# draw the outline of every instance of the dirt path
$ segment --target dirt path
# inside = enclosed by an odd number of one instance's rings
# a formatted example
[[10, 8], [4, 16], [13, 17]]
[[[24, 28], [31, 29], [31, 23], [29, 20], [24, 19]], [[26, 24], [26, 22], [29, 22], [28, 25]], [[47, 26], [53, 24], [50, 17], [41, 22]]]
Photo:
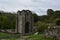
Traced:
[[29, 36], [22, 36], [18, 39], [16, 40], [24, 40]]

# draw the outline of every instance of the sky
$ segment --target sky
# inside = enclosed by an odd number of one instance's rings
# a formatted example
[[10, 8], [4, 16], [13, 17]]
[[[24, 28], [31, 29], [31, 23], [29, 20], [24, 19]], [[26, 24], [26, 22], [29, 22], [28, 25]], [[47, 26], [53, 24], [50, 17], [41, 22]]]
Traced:
[[46, 14], [47, 9], [59, 10], [60, 8], [60, 0], [0, 0], [0, 10], [8, 12], [17, 12], [19, 10], [24, 10], [22, 9], [26, 10], [30, 10], [34, 12], [38, 15], [46, 15], [47, 13]]

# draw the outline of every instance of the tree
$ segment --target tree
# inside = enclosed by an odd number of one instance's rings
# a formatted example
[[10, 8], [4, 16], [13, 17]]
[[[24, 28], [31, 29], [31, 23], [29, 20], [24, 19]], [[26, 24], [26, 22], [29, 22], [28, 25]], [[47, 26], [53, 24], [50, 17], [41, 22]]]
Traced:
[[56, 25], [60, 26], [60, 18], [57, 18], [56, 21]]
[[38, 15], [35, 13], [32, 14], [34, 18], [34, 22], [37, 22], [38, 20]]
[[52, 9], [48, 9], [47, 12], [48, 15], [53, 15], [54, 11]]
[[15, 29], [16, 23], [16, 14], [9, 13], [5, 12], [0, 12], [0, 29]]
[[54, 17], [56, 18], [60, 18], [60, 11], [58, 10], [54, 12]]

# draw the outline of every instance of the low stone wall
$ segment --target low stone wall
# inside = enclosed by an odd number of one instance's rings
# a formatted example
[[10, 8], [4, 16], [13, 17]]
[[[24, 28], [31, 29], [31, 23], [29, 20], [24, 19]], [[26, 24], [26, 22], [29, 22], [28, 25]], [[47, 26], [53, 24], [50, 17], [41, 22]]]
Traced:
[[9, 33], [16, 33], [15, 29], [0, 29], [0, 32]]

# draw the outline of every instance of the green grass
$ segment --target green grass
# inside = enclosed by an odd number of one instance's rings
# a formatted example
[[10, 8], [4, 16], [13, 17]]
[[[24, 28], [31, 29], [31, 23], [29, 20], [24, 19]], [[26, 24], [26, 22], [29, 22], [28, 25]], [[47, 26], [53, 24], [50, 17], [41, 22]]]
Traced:
[[0, 36], [11, 36], [13, 34], [2, 33], [0, 33]]
[[[2, 39], [5, 40], [16, 40], [14, 38], [10, 38], [8, 39]], [[0, 40], [2, 40], [1, 38]]]
[[[44, 34], [35, 35], [31, 34], [33, 35], [28, 35], [30, 36], [25, 39], [28, 40], [53, 40], [53, 39], [49, 37], [50, 38], [45, 38]], [[0, 33], [0, 37], [3, 36], [12, 36], [14, 34], [12, 34]], [[15, 40], [17, 38], [6, 38], [8, 39], [4, 39], [7, 40]], [[18, 37], [17, 39], [19, 39]]]
[[19, 34], [15, 35], [16, 34], [10, 34], [4, 33], [0, 33], [0, 39], [12, 39], [19, 38], [21, 36]]
[[[20, 38], [19, 35], [20, 34], [14, 35], [16, 34], [10, 34], [4, 33], [0, 33], [0, 40], [2, 39], [5, 40], [15, 40]], [[18, 37], [12, 38], [14, 37], [8, 37], [10, 36], [16, 36]], [[7, 38], [4, 38], [5, 35]], [[18, 35], [19, 36], [17, 36], [17, 35]]]
[[45, 38], [44, 34], [40, 34], [38, 35], [31, 35], [27, 38], [25, 39], [28, 40], [53, 40], [53, 39], [49, 37], [50, 38]]

